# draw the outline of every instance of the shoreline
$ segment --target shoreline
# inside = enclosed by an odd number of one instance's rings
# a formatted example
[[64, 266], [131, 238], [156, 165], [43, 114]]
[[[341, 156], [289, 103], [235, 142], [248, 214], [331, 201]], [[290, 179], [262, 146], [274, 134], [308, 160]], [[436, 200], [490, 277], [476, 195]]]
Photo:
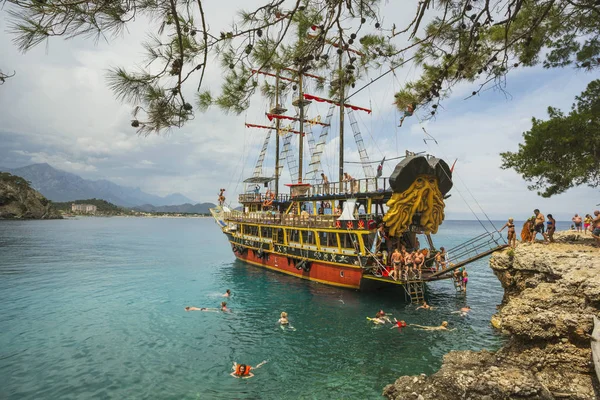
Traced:
[[513, 398], [526, 399], [566, 399], [589, 400], [598, 398], [600, 390], [591, 358], [590, 336], [593, 329], [593, 316], [598, 316], [600, 309], [600, 251], [593, 246], [594, 240], [591, 236], [564, 230], [555, 234], [556, 243], [519, 244], [516, 249], [506, 249], [491, 255], [489, 265], [504, 289], [504, 298], [489, 323], [507, 337], [506, 343], [497, 351], [451, 351], [444, 356], [440, 370], [431, 375], [403, 376], [384, 388], [383, 396], [389, 399], [441, 400], [462, 399], [496, 400]]

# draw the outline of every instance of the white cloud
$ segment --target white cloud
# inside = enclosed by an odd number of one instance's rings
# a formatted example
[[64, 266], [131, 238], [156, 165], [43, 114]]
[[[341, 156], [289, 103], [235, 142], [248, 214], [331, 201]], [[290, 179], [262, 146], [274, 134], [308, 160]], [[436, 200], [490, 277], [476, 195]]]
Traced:
[[[93, 179], [106, 178], [123, 185], [138, 186], [146, 191], [162, 195], [178, 192], [198, 201], [215, 201], [218, 188], [227, 187], [229, 199], [235, 198], [234, 189], [242, 190], [238, 181], [251, 174], [264, 137], [264, 131], [244, 128], [244, 122], [264, 123], [264, 111], [269, 105], [257, 96], [250, 109], [242, 116], [226, 115], [215, 109], [203, 114], [197, 112], [196, 119], [183, 128], [161, 136], [138, 137], [130, 126], [131, 106], [120, 104], [106, 86], [105, 74], [108, 68], [119, 65], [134, 68], [143, 62], [140, 44], [150, 24], [141, 18], [123, 36], [96, 46], [85, 40], [51, 40], [47, 49], [43, 45], [24, 55], [19, 54], [8, 35], [0, 35], [0, 69], [17, 71], [17, 75], [0, 88], [0, 135], [5, 139], [2, 143], [14, 163], [48, 162], [54, 166]], [[426, 115], [419, 114], [406, 120], [402, 128], [397, 128], [399, 116], [393, 105], [393, 94], [404, 83], [419, 76], [419, 67], [407, 65], [373, 84], [352, 98], [350, 103], [374, 110], [371, 115], [355, 112], [367, 151], [373, 161], [403, 155], [405, 150], [432, 152], [450, 162], [458, 158], [457, 173], [485, 210], [492, 214], [502, 216], [529, 213], [533, 206], [569, 213], [573, 210], [581, 212], [597, 202], [595, 189], [579, 188], [552, 199], [542, 199], [528, 190], [521, 178], [512, 171], [500, 170], [499, 152], [516, 150], [522, 132], [530, 128], [530, 116], [545, 117], [546, 106], [569, 107], [574, 98], [595, 75], [576, 73], [570, 70], [519, 69], [509, 77], [507, 89], [514, 97], [507, 99], [500, 93], [489, 90], [470, 100], [463, 101], [476, 84], [464, 84], [457, 87], [434, 120], [419, 123]], [[323, 169], [333, 182], [338, 174], [337, 110], [322, 160]], [[385, 24], [399, 26], [410, 20], [415, 3], [396, 2], [384, 5]], [[230, 23], [231, 13], [222, 13], [222, 4], [209, 2], [207, 10], [213, 30]], [[448, 213], [470, 212], [457, 191], [471, 197], [458, 178], [453, 196], [448, 202]], [[359, 161], [350, 125], [345, 126], [346, 161]], [[212, 64], [205, 78], [210, 88], [217, 89], [221, 73]], [[310, 108], [310, 116], [327, 115], [327, 106], [314, 103]], [[360, 164], [346, 164], [343, 168], [356, 177], [363, 176]], [[272, 173], [273, 146], [272, 142], [265, 163], [265, 173]], [[240, 0], [227, 5], [230, 10], [252, 7]], [[438, 140], [439, 146], [431, 141], [424, 143], [423, 127]], [[396, 163], [387, 161], [383, 172], [389, 175]], [[0, 14], [0, 30], [6, 31], [6, 14]], [[387, 71], [372, 71], [371, 78]], [[291, 178], [286, 170], [284, 178]]]

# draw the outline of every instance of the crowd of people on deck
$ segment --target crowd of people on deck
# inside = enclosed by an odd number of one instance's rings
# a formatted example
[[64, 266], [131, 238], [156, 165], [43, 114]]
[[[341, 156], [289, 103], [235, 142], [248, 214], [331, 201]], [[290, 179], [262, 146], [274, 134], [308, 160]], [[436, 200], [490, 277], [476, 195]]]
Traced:
[[[534, 243], [540, 233], [545, 244], [555, 242], [554, 237], [556, 229], [556, 221], [552, 214], [544, 215], [539, 209], [535, 209], [532, 216], [525, 221], [521, 234], [522, 243]], [[587, 213], [583, 219], [579, 214], [575, 214], [572, 220], [571, 230], [579, 234], [587, 235], [588, 233], [595, 239], [597, 247], [600, 247], [600, 210], [595, 210], [593, 216]], [[497, 231], [502, 232], [504, 228], [508, 228], [507, 239], [510, 246], [515, 249], [517, 242], [517, 237], [516, 230], [513, 218], [509, 218], [503, 227]]]

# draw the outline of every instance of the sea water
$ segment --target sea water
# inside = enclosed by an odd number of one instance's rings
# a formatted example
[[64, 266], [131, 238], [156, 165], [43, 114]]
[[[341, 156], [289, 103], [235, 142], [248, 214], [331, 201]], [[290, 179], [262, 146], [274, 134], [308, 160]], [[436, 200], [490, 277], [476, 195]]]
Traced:
[[[434, 310], [420, 310], [406, 302], [401, 289], [365, 293], [309, 282], [235, 261], [230, 246], [212, 219], [177, 218], [80, 218], [67, 220], [0, 222], [0, 399], [363, 399], [380, 397], [383, 387], [402, 375], [436, 372], [444, 354], [451, 350], [498, 349], [503, 340], [490, 326], [489, 320], [502, 298], [503, 290], [487, 265], [487, 258], [469, 265], [468, 294], [457, 293], [450, 280], [429, 284], [428, 299]], [[485, 231], [479, 223], [471, 221], [445, 221], [434, 238], [436, 246], [452, 247]], [[410, 324], [438, 325], [446, 319], [454, 332], [428, 332], [409, 327], [401, 330], [375, 326], [366, 319], [381, 309]], [[267, 359], [252, 379], [237, 379], [230, 376], [233, 361], [253, 365]], [[184, 306], [217, 307], [225, 299], [232, 312], [185, 312]], [[293, 329], [281, 329], [276, 323], [282, 310], [287, 312]], [[451, 313], [468, 304], [473, 311], [466, 317]], [[233, 294], [229, 299], [221, 296], [228, 288]]]

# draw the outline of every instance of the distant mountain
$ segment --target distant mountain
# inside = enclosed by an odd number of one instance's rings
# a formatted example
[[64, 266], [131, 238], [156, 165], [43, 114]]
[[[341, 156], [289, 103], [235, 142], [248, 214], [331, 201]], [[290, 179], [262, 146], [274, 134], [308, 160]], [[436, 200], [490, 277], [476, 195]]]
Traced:
[[137, 188], [121, 186], [107, 180], [86, 180], [77, 175], [53, 168], [47, 162], [42, 164], [35, 164], [24, 167], [12, 169], [0, 169], [25, 179], [31, 183], [33, 187], [48, 199], [57, 202], [62, 202], [93, 198], [102, 199], [119, 206], [130, 207], [147, 204], [154, 204], [158, 206], [171, 205], [186, 203], [194, 203], [194, 201], [178, 193], [173, 194], [163, 197], [146, 193]]
[[137, 211], [150, 212], [180, 213], [192, 213], [205, 214], [209, 213], [209, 208], [213, 208], [217, 206], [212, 203], [201, 203], [195, 204], [185, 203], [187, 204], [164, 206], [154, 206], [150, 204], [146, 204], [141, 206], [134, 207], [133, 209]]

